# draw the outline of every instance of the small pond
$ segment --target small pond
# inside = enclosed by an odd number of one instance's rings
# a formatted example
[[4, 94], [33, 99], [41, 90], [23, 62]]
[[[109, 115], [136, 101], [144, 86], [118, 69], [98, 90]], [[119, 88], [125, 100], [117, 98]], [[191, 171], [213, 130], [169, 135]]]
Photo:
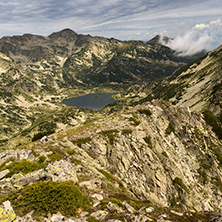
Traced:
[[63, 100], [62, 103], [68, 106], [83, 107], [90, 109], [101, 109], [105, 107], [107, 105], [112, 103], [116, 101], [112, 96], [116, 94], [117, 93], [91, 93], [83, 96], [67, 99]]

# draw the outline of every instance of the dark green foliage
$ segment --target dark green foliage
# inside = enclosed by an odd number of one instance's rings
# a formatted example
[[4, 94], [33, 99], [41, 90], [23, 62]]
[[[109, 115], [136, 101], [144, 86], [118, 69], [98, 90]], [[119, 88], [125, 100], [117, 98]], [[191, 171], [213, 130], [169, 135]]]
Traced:
[[143, 138], [144, 140], [150, 148], [153, 148], [151, 140], [151, 136], [148, 136]]
[[80, 138], [76, 140], [72, 141], [73, 143], [78, 145], [79, 147], [83, 146], [81, 145], [84, 144], [92, 140], [91, 139], [90, 137], [86, 137], [84, 138]]
[[212, 178], [215, 185], [222, 191], [222, 182], [220, 176], [215, 176], [217, 177]]
[[208, 176], [205, 170], [199, 170], [199, 173], [203, 180], [204, 184], [208, 182]]
[[169, 124], [165, 132], [167, 135], [171, 134], [171, 132], [175, 133], [175, 129], [173, 124], [170, 122], [169, 123]]
[[46, 158], [47, 157], [43, 155], [39, 157], [38, 164], [43, 164], [45, 162]]
[[132, 118], [131, 116], [130, 121], [133, 121], [134, 125], [136, 125], [136, 126], [140, 124], [140, 121], [139, 121], [134, 113], [132, 113]]
[[144, 114], [148, 116], [151, 116], [152, 114], [152, 112], [148, 109], [139, 109], [138, 112], [142, 114]]
[[220, 150], [215, 150], [215, 154], [219, 162], [219, 165], [222, 166], [222, 154]]
[[188, 188], [186, 186], [183, 182], [181, 178], [177, 177], [173, 180], [173, 185], [177, 186], [175, 185], [177, 185], [187, 192], [188, 192]]
[[162, 155], [166, 157], [167, 159], [168, 157], [168, 156], [166, 152], [164, 151], [163, 153], [162, 151]]
[[106, 136], [109, 138], [109, 142], [112, 146], [114, 144], [116, 133], [117, 135], [118, 131], [117, 129], [111, 129], [109, 130], [105, 130], [100, 132], [101, 135]]
[[54, 153], [48, 156], [49, 162], [54, 162], [54, 161], [62, 159], [64, 156], [58, 153]]
[[71, 157], [71, 162], [77, 165], [82, 163], [81, 162], [81, 161], [73, 157], [72, 159]]
[[91, 202], [90, 198], [84, 195], [77, 187], [72, 184], [68, 182], [56, 182], [48, 181], [46, 182], [40, 181], [30, 185], [28, 185], [18, 192], [10, 196], [9, 200], [11, 201], [12, 205], [18, 215], [23, 215], [33, 210], [34, 210], [36, 216], [41, 216], [41, 215], [45, 216], [49, 213], [54, 214], [59, 211], [62, 215], [69, 216], [74, 216], [78, 213], [76, 212], [78, 208], [82, 208], [83, 210], [87, 210], [91, 206]]
[[132, 129], [128, 128], [129, 129], [124, 129], [122, 130], [122, 134], [128, 134], [132, 133]]
[[114, 182], [115, 180], [115, 178], [108, 172], [102, 169], [98, 169], [97, 167], [97, 170], [105, 176], [107, 180], [111, 181], [109, 182]]
[[203, 113], [205, 121], [206, 121], [208, 125], [209, 125], [213, 128], [212, 129], [218, 137], [220, 139], [222, 139], [222, 130], [221, 123], [220, 118], [219, 120], [216, 116], [215, 117], [211, 111], [205, 110]]
[[6, 177], [10, 177], [15, 174], [21, 172], [24, 174], [26, 174], [40, 169], [43, 167], [40, 164], [33, 162], [28, 161], [24, 159], [20, 161], [17, 161], [13, 162], [7, 166], [6, 166], [1, 170], [5, 169], [9, 169], [10, 171], [6, 176]]
[[49, 130], [45, 132], [40, 132], [34, 135], [32, 139], [33, 142], [40, 139], [45, 136], [47, 136], [51, 134], [55, 133], [55, 130]]

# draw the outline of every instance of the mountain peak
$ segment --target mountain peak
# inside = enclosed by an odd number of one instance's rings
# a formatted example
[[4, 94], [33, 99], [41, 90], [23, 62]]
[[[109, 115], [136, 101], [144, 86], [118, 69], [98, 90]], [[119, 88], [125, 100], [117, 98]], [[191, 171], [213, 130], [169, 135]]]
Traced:
[[166, 43], [170, 40], [171, 40], [173, 39], [166, 36], [156, 35], [154, 38], [147, 42], [154, 44], [160, 44], [161, 42], [161, 40], [165, 42]]
[[48, 38], [54, 39], [58, 39], [60, 38], [68, 40], [73, 40], [78, 34], [72, 30], [68, 28], [64, 29], [58, 32], [55, 32], [49, 35]]

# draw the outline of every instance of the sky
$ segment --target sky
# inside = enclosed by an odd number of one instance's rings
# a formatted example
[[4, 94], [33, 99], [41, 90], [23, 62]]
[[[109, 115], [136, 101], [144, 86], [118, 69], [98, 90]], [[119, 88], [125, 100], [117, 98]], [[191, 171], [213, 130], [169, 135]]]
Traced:
[[101, 36], [123, 40], [141, 40], [145, 41], [149, 40], [158, 34], [167, 36], [175, 39], [167, 43], [161, 42], [176, 50], [182, 55], [188, 55], [199, 51], [204, 48], [210, 50], [222, 44], [222, 0], [107, 0], [37, 0], [0, 0], [0, 37], [4, 36], [19, 35], [26, 33], [37, 34], [47, 36], [53, 32], [59, 31], [65, 28], [69, 28], [80, 34], [89, 34], [93, 36]]

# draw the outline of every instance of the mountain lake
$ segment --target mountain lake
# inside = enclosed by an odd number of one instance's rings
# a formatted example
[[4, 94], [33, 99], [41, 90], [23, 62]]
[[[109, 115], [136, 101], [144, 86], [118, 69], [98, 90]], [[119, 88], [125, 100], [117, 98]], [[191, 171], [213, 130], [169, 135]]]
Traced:
[[91, 93], [83, 96], [67, 99], [63, 100], [62, 103], [68, 106], [83, 107], [90, 109], [96, 110], [97, 109], [101, 109], [105, 107], [107, 105], [112, 103], [116, 101], [112, 96], [118, 93]]

